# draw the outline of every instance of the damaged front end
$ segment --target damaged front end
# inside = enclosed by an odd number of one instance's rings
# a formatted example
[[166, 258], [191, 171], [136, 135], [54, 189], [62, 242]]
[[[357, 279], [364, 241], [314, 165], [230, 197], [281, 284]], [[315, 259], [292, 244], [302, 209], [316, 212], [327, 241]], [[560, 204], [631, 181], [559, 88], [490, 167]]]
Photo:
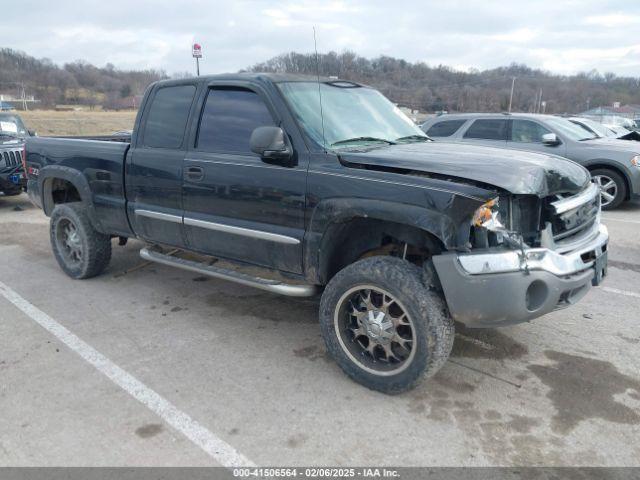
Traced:
[[582, 298], [592, 284], [598, 285], [606, 273], [608, 233], [606, 227], [600, 223], [599, 191], [594, 184], [589, 183], [581, 192], [571, 195], [557, 194], [542, 198], [532, 195], [502, 194], [486, 202], [476, 210], [471, 220], [468, 251], [446, 253], [433, 258], [452, 316], [470, 327], [490, 327], [527, 321], [557, 309], [567, 307]]

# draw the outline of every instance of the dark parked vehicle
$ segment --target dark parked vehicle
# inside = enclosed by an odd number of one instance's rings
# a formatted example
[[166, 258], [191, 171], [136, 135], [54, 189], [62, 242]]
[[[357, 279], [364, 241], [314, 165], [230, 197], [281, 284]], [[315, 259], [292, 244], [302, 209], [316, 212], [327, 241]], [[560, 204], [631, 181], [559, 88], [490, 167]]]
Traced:
[[21, 193], [26, 186], [26, 177], [24, 173], [23, 161], [24, 141], [30, 134], [17, 114], [13, 113], [0, 113], [0, 192], [6, 196], [17, 195]]
[[454, 339], [454, 319], [472, 327], [494, 327], [527, 321], [576, 302], [606, 274], [608, 232], [600, 223], [598, 191], [585, 168], [573, 162], [546, 155], [472, 146], [434, 143], [378, 91], [351, 82], [284, 75], [238, 74], [159, 82], [148, 88], [129, 143], [72, 139], [30, 138], [26, 146], [30, 197], [51, 219], [51, 247], [62, 269], [74, 279], [99, 275], [109, 264], [113, 237], [137, 237], [147, 243], [140, 255], [148, 260], [290, 296], [311, 296], [323, 288], [320, 304], [320, 327], [329, 352], [348, 375], [370, 388], [393, 393], [410, 388], [425, 374], [433, 374], [447, 360]]
[[594, 180], [600, 188], [602, 208], [606, 210], [618, 207], [624, 201], [640, 196], [640, 143], [600, 137], [567, 119], [548, 115], [522, 114], [452, 114], [427, 120], [421, 127], [431, 137], [440, 141], [459, 142], [546, 153], [566, 157], [588, 168]]

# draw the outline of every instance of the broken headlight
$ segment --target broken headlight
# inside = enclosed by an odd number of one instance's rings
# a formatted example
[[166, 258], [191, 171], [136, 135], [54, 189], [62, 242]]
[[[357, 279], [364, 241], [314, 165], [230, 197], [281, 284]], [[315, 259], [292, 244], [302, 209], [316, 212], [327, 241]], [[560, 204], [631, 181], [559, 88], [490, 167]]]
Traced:
[[482, 227], [492, 231], [504, 231], [505, 228], [500, 219], [499, 204], [499, 199], [497, 197], [486, 202], [477, 209], [474, 214], [472, 220], [472, 225], [476, 227]]

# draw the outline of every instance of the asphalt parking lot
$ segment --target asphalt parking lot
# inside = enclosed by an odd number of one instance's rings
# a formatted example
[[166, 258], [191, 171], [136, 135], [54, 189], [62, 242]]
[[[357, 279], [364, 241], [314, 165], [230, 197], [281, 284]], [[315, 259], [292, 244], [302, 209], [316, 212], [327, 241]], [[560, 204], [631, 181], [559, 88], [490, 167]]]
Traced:
[[47, 218], [23, 196], [0, 198], [0, 283], [8, 286], [14, 301], [0, 294], [0, 466], [206, 466], [248, 461], [261, 466], [296, 465], [458, 466], [463, 465], [640, 466], [640, 202], [603, 215], [611, 236], [609, 277], [602, 287], [592, 290], [580, 304], [526, 324], [496, 330], [458, 331], [452, 358], [434, 378], [408, 393], [392, 397], [367, 390], [349, 380], [327, 356], [318, 330], [317, 301], [287, 298], [157, 265], [145, 265], [138, 256], [139, 242], [115, 248], [107, 273], [91, 280], [75, 281], [64, 275], [50, 253]]

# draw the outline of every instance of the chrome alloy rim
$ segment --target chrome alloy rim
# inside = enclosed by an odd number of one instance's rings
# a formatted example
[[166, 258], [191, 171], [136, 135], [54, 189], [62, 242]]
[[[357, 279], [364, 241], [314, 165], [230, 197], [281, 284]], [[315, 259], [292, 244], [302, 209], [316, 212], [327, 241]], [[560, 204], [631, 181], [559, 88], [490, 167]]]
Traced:
[[361, 285], [352, 288], [342, 295], [337, 304], [334, 315], [334, 327], [340, 345], [349, 358], [361, 368], [370, 373], [381, 376], [395, 375], [406, 369], [411, 363], [415, 355], [416, 345], [416, 333], [413, 323], [404, 306], [390, 293], [380, 288], [369, 285]]
[[56, 229], [56, 239], [62, 253], [65, 258], [69, 263], [76, 264], [81, 263], [83, 255], [81, 238], [77, 228], [71, 220], [67, 218], [62, 218], [58, 223]]
[[617, 194], [618, 187], [614, 180], [609, 177], [605, 175], [595, 175], [593, 178], [600, 191], [601, 201], [601, 206], [606, 206], [613, 202]]

